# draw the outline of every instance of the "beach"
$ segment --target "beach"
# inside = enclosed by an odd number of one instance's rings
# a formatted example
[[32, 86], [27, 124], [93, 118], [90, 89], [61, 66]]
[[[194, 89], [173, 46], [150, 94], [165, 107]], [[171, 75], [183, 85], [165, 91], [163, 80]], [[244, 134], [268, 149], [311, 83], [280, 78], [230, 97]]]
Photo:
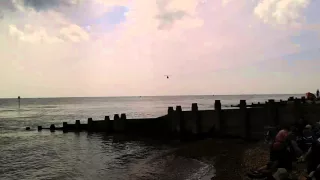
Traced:
[[[229, 140], [209, 140], [185, 144], [165, 144], [161, 142], [140, 140], [131, 141], [99, 133], [88, 133], [84, 132], [76, 133], [51, 132], [45, 131], [41, 132], [35, 131], [38, 125], [48, 126], [52, 124], [61, 124], [65, 121], [72, 123], [78, 119], [84, 123], [90, 117], [96, 120], [101, 120], [107, 115], [126, 113], [128, 118], [157, 117], [166, 114], [168, 106], [181, 105], [184, 110], [191, 109], [191, 104], [195, 102], [199, 104], [199, 109], [214, 109], [214, 99], [221, 99], [223, 108], [240, 103], [240, 99], [244, 99], [249, 103], [263, 102], [271, 98], [284, 100], [293, 95], [247, 95], [243, 96], [183, 96], [161, 97], [79, 98], [45, 98], [27, 99], [22, 97], [20, 110], [18, 108], [17, 99], [0, 99], [0, 139], [1, 143], [0, 154], [0, 174], [5, 180], [18, 179], [40, 180], [45, 179], [120, 179], [204, 179], [213, 177], [215, 172], [218, 178], [223, 178], [224, 174], [238, 176], [242, 175], [246, 166], [243, 166], [243, 156], [253, 145], [239, 141], [233, 142]], [[226, 169], [231, 167], [235, 170], [232, 174]], [[26, 126], [31, 127], [31, 131], [24, 130]], [[229, 161], [231, 165], [227, 165]]]
[[198, 159], [204, 159], [212, 163], [215, 168], [215, 173], [212, 179], [218, 180], [241, 179], [246, 179], [246, 174], [250, 169], [254, 169], [260, 167], [264, 165], [268, 162], [269, 154], [268, 150], [267, 145], [261, 142], [247, 142], [243, 140], [233, 139], [212, 139], [208, 140], [205, 140], [193, 143], [181, 148], [176, 151], [176, 155]]

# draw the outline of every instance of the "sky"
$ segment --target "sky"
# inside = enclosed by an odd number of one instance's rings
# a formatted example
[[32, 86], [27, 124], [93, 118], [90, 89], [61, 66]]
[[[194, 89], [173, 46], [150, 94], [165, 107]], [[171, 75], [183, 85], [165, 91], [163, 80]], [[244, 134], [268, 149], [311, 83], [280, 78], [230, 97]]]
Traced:
[[[0, 0], [0, 97], [54, 97], [95, 96], [143, 96], [166, 95], [238, 94], [269, 94], [273, 93], [284, 94], [315, 92], [320, 86], [320, 1], [316, 0]], [[164, 75], [170, 75], [169, 80]]]

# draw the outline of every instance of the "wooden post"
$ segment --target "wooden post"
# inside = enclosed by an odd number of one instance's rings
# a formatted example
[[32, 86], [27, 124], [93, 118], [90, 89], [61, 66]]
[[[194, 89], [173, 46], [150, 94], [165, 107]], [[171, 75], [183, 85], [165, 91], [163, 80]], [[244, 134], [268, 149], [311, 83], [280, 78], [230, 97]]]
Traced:
[[68, 130], [68, 126], [67, 128], [68, 124], [67, 122], [63, 122], [63, 129], [64, 131]]
[[80, 120], [76, 120], [75, 123], [76, 131], [80, 131], [81, 127], [80, 129], [81, 124], [80, 126]]
[[114, 116], [114, 120], [119, 120], [120, 118], [118, 114], [115, 114]]
[[114, 117], [113, 124], [113, 128], [114, 132], [118, 133], [119, 131], [119, 122], [120, 118], [118, 114], [115, 114]]
[[168, 125], [167, 132], [170, 133], [175, 133], [176, 129], [176, 123], [174, 115], [174, 111], [173, 107], [168, 107], [167, 118], [168, 116], [167, 121], [167, 127]]
[[50, 126], [50, 131], [55, 131], [55, 126], [56, 125], [52, 124]]
[[176, 111], [179, 117], [179, 118], [180, 134], [179, 132], [180, 136], [181, 141], [182, 140], [185, 140], [186, 139], [185, 135], [186, 135], [185, 123], [183, 113], [182, 108], [181, 106], [177, 106], [176, 109]]
[[249, 140], [251, 137], [251, 124], [248, 111], [247, 109], [246, 100], [240, 100], [240, 109], [243, 115], [244, 125], [244, 138]]
[[91, 131], [92, 131], [93, 126], [93, 122], [92, 118], [88, 118], [88, 120], [87, 125], [89, 133]]
[[218, 129], [220, 134], [223, 135], [225, 132], [225, 123], [223, 119], [222, 114], [221, 101], [219, 100], [215, 100], [215, 102], [214, 107], [217, 114], [218, 128], [220, 129]]
[[294, 106], [293, 110], [295, 122], [296, 123], [302, 118], [304, 118], [302, 113], [301, 100], [299, 99], [294, 99]]
[[198, 109], [198, 107], [197, 103], [193, 103], [192, 106], [192, 111], [193, 113], [196, 117], [196, 123], [195, 121], [196, 125], [196, 134], [201, 134], [201, 128], [202, 130], [201, 123], [202, 120], [200, 112]]
[[104, 128], [106, 132], [108, 132], [112, 131], [111, 126], [111, 125], [110, 121], [111, 123], [110, 118], [109, 116], [105, 116], [104, 121], [105, 119], [104, 125], [105, 123], [105, 127]]
[[19, 95], [18, 97], [18, 107], [20, 110], [20, 99], [21, 99]]
[[122, 132], [126, 132], [127, 129], [126, 124], [126, 118], [127, 120], [126, 115], [125, 113], [122, 113], [120, 118], [121, 122], [120, 120], [121, 124], [121, 130]]
[[280, 124], [279, 119], [277, 112], [276, 104], [275, 103], [274, 99], [269, 99], [267, 105], [267, 115], [268, 119], [267, 117], [268, 121], [267, 124], [271, 124], [270, 123], [274, 124], [274, 126], [278, 126]]

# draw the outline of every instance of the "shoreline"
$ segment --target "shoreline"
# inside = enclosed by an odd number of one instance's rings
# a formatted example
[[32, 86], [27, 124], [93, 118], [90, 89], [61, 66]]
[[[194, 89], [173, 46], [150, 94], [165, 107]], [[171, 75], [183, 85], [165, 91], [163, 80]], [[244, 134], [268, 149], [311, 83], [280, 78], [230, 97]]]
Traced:
[[205, 176], [205, 180], [210, 179], [219, 180], [242, 179], [246, 179], [246, 173], [251, 169], [257, 168], [265, 165], [268, 161], [269, 156], [268, 145], [264, 144], [260, 142], [254, 142], [248, 143], [243, 140], [233, 139], [221, 139], [216, 138], [212, 139], [196, 142], [186, 144], [179, 148], [173, 153], [178, 156], [196, 159], [203, 162], [209, 163], [215, 168], [215, 173], [210, 172]]
[[[247, 142], [243, 140], [237, 139], [224, 139], [215, 138], [186, 144], [182, 146], [173, 153], [178, 156], [196, 159], [203, 162], [208, 163], [213, 166], [215, 171], [214, 174], [212, 172], [208, 172], [205, 176], [206, 179], [200, 179], [203, 180], [229, 180], [233, 179], [242, 180], [248, 180], [247, 173], [253, 169], [257, 169], [265, 165], [269, 162], [269, 145], [261, 141], [251, 142]], [[306, 170], [306, 166], [305, 162], [299, 163], [293, 161], [293, 169], [291, 175], [296, 178], [307, 175]]]

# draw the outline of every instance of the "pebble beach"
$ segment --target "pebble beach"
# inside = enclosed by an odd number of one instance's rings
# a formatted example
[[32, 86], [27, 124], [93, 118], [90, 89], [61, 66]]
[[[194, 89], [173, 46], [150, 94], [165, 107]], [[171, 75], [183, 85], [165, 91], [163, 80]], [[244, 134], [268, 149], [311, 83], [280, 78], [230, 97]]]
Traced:
[[[179, 148], [175, 153], [177, 156], [181, 156], [203, 160], [210, 161], [215, 168], [215, 175], [212, 176], [211, 180], [229, 180], [233, 179], [238, 180], [248, 180], [247, 174], [250, 170], [259, 168], [260, 167], [266, 165], [269, 159], [269, 151], [268, 144], [261, 142], [245, 142], [244, 140], [232, 139], [210, 139], [188, 144], [183, 147]], [[301, 164], [294, 164], [294, 169], [292, 174], [297, 177], [302, 175], [306, 175], [305, 168], [305, 164], [303, 163]]]

